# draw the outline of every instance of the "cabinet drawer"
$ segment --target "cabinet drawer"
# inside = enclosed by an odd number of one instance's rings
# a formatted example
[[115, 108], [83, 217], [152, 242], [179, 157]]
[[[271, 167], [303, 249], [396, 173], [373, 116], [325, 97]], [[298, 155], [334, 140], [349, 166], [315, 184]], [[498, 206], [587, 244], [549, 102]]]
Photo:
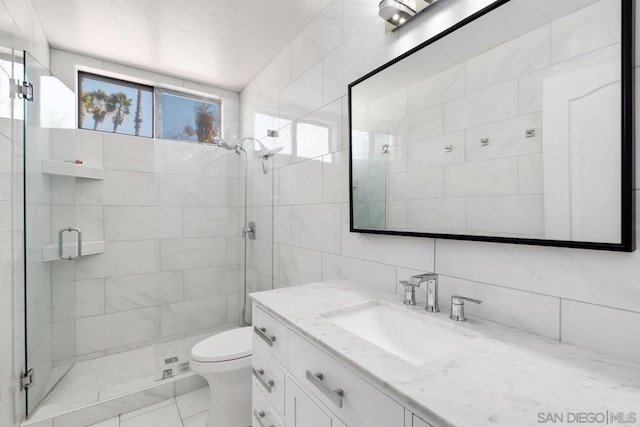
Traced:
[[332, 411], [350, 427], [404, 427], [404, 407], [390, 398], [334, 359], [292, 331], [289, 331], [288, 341], [289, 345], [289, 371], [318, 399]]
[[255, 348], [253, 356], [253, 381], [254, 387], [261, 389], [264, 395], [270, 402], [280, 415], [284, 415], [285, 387], [285, 373], [273, 362], [266, 355], [260, 348]]
[[255, 381], [252, 388], [252, 427], [284, 427], [285, 424], [282, 418], [272, 406], [267, 399], [258, 388]]
[[263, 350], [283, 365], [286, 366], [287, 346], [287, 330], [286, 326], [258, 307], [256, 307], [255, 314], [253, 340], [254, 348], [257, 347]]

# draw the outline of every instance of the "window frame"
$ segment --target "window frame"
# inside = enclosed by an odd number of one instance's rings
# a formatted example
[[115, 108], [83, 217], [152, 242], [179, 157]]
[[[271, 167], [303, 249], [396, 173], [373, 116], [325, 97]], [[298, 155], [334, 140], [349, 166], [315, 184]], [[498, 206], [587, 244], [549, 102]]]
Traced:
[[152, 105], [151, 115], [152, 123], [151, 132], [151, 136], [139, 135], [132, 135], [125, 133], [117, 133], [96, 129], [88, 129], [81, 127], [82, 107], [82, 103], [81, 99], [82, 95], [82, 76], [89, 76], [91, 79], [107, 83], [116, 84], [135, 89], [143, 89], [152, 93], [152, 99], [154, 99], [155, 90], [154, 86], [99, 74], [92, 72], [79, 69], [77, 72], [77, 85], [76, 98], [77, 108], [76, 112], [77, 116], [77, 129], [104, 133], [155, 139], [155, 124], [157, 120], [155, 110]]
[[[180, 141], [190, 143], [206, 144], [198, 141], [187, 140], [165, 139], [162, 130], [163, 125], [162, 114], [163, 109], [162, 98], [164, 94], [172, 96], [181, 97], [196, 101], [209, 103], [210, 104], [217, 104], [219, 113], [220, 134], [222, 134], [223, 114], [222, 105], [222, 101], [220, 98], [212, 96], [208, 97], [204, 95], [197, 95], [168, 88], [156, 86], [154, 92], [154, 138], [159, 139], [173, 141]], [[156, 121], [155, 117], [159, 117]]]
[[[187, 90], [183, 91], [164, 86], [137, 82], [133, 78], [129, 80], [121, 77], [114, 77], [107, 74], [101, 74], [94, 70], [80, 68], [76, 70], [77, 85], [76, 86], [76, 112], [77, 116], [76, 125], [78, 130], [106, 133], [109, 134], [114, 134], [113, 132], [97, 129], [83, 128], [81, 120], [82, 114], [82, 83], [83, 76], [101, 82], [119, 85], [134, 89], [142, 89], [151, 93], [152, 95], [151, 117], [152, 123], [150, 136], [142, 135], [131, 135], [127, 133], [115, 133], [117, 135], [131, 136], [135, 137], [157, 139], [164, 139], [162, 129], [163, 123], [162, 110], [162, 95], [166, 94], [172, 96], [180, 97], [199, 102], [203, 102], [217, 105], [218, 111], [219, 133], [222, 134], [224, 120], [223, 103], [223, 99], [218, 96], [192, 92]], [[177, 141], [189, 143], [206, 144], [202, 142], [183, 139], [167, 139], [170, 141]]]

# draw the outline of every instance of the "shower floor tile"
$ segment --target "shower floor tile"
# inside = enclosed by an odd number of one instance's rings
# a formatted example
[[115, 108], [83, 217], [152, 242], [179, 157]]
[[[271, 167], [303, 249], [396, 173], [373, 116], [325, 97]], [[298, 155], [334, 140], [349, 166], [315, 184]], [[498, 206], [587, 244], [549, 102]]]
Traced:
[[133, 382], [132, 387], [138, 382], [145, 381], [152, 385], [155, 379], [155, 346], [149, 346], [138, 349], [76, 363], [42, 402], [41, 406], [70, 401], [76, 401], [87, 396], [95, 397], [95, 401], [104, 400], [105, 396], [100, 396], [101, 392], [113, 395], [112, 390], [120, 388], [130, 392], [128, 385]]

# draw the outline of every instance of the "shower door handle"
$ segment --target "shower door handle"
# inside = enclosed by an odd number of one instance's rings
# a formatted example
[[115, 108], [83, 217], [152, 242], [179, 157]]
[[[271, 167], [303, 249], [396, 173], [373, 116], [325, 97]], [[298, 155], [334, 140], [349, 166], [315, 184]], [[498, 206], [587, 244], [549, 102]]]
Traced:
[[248, 223], [248, 226], [243, 228], [242, 231], [242, 237], [245, 238], [248, 236], [251, 240], [255, 240], [256, 238], [256, 226], [255, 222], [252, 221]]
[[[77, 228], [68, 227], [59, 231], [58, 236], [58, 254], [60, 259], [71, 260], [82, 256], [82, 232]], [[64, 256], [63, 251], [63, 234], [66, 232], [73, 232], [77, 233], [77, 237], [76, 241], [77, 245], [77, 252], [75, 256], [70, 255], [68, 256]]]

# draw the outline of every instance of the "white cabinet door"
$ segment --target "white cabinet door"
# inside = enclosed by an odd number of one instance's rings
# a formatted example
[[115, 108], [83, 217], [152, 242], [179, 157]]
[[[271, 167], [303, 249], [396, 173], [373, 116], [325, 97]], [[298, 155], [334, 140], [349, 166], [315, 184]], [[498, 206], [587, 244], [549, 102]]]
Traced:
[[347, 427], [341, 421], [332, 417], [332, 415], [322, 409], [320, 405], [310, 397], [299, 387], [290, 380], [288, 380], [286, 390], [286, 406], [287, 410], [286, 419], [286, 427]]
[[432, 426], [421, 419], [414, 415], [413, 416], [413, 427], [432, 427]]

